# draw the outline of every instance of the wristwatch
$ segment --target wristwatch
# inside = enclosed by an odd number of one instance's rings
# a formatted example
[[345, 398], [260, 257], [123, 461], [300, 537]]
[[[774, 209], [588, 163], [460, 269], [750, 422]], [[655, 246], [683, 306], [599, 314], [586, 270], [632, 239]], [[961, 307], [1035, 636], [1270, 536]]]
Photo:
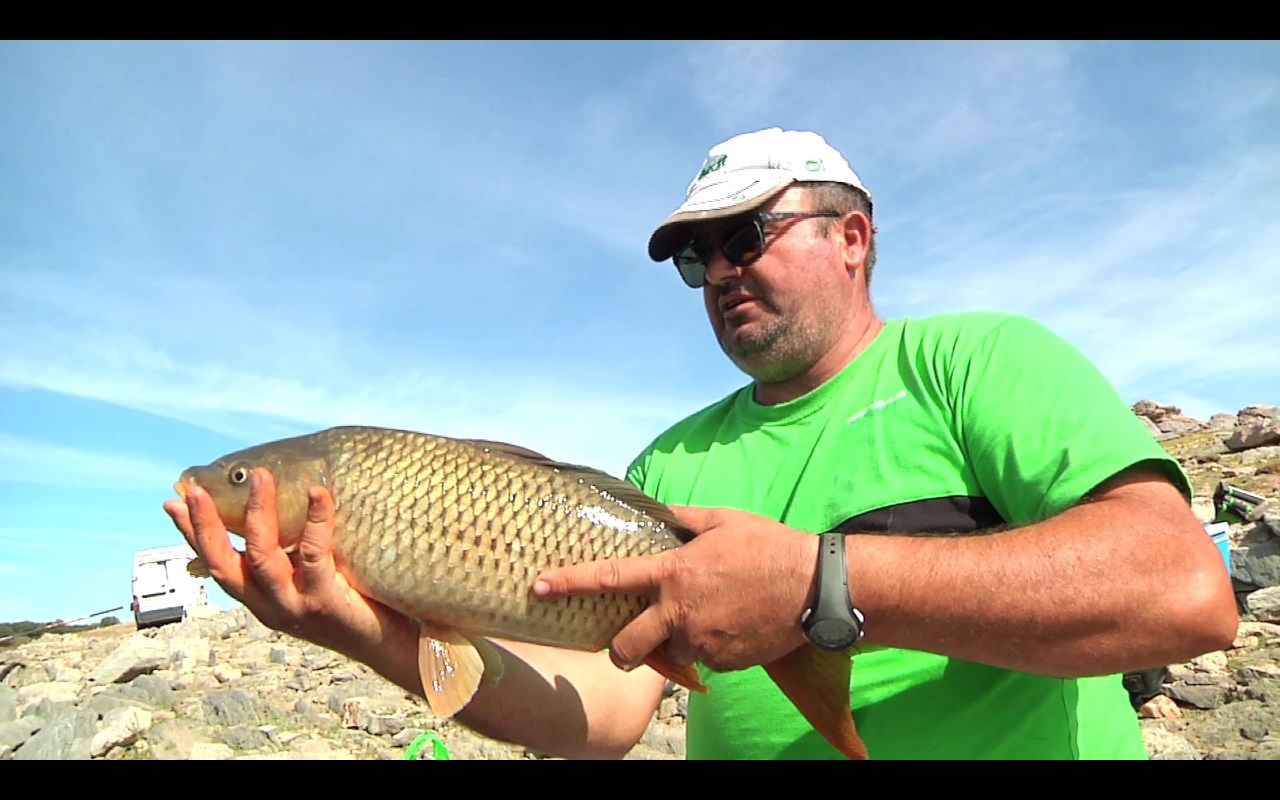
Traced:
[[817, 576], [815, 594], [810, 606], [802, 615], [801, 621], [805, 635], [815, 646], [832, 651], [846, 649], [862, 639], [864, 616], [853, 603], [849, 594], [844, 533], [826, 533], [821, 535], [817, 563]]

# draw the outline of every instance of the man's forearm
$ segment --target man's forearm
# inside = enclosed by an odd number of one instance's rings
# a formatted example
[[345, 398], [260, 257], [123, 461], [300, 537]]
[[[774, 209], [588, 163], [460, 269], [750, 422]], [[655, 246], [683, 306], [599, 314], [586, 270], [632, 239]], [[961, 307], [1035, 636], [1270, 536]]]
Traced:
[[[484, 681], [471, 701], [453, 719], [487, 737], [518, 744], [545, 755], [572, 758], [621, 758], [640, 739], [660, 699], [665, 680], [646, 667], [627, 674], [611, 664], [606, 653], [587, 653], [491, 639], [504, 663], [504, 674], [496, 686]], [[412, 694], [425, 696], [417, 666], [417, 631], [411, 622], [403, 620], [384, 631], [383, 641], [363, 652], [348, 654]]]
[[[847, 541], [851, 593], [866, 615], [865, 631], [868, 642], [937, 653], [1031, 673], [1064, 676], [1100, 675], [1181, 662], [1200, 654], [1229, 646], [1236, 632], [1237, 614], [1230, 581], [1213, 545], [1184, 504], [1179, 509], [1173, 487], [1130, 487], [1098, 502], [1082, 504], [1050, 520], [1022, 528], [985, 535], [904, 537], [873, 535], [850, 536]], [[1176, 502], [1153, 503], [1146, 498], [1161, 496]]]

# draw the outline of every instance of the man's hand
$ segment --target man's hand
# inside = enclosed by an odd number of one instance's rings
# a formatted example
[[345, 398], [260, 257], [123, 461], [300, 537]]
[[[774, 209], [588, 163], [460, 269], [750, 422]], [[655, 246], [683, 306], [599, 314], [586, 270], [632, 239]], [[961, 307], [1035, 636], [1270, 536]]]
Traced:
[[402, 616], [360, 595], [336, 569], [331, 550], [335, 522], [332, 497], [324, 487], [311, 487], [307, 523], [296, 551], [288, 554], [280, 546], [277, 525], [275, 485], [270, 471], [259, 469], [253, 471], [244, 532], [245, 547], [243, 554], [234, 549], [209, 495], [197, 486], [188, 490], [185, 504], [176, 498], [165, 502], [164, 508], [184, 537], [206, 564], [215, 581], [268, 627], [288, 633], [355, 658], [386, 636], [388, 627], [405, 622]]
[[636, 668], [650, 652], [667, 643], [667, 656], [680, 665], [699, 661], [715, 671], [732, 671], [773, 661], [805, 642], [799, 621], [810, 597], [819, 539], [763, 517], [741, 511], [673, 506], [672, 511], [691, 529], [697, 538], [678, 549], [657, 555], [597, 561], [544, 571], [535, 585], [535, 593], [544, 598], [607, 592], [649, 596], [653, 604], [614, 637], [610, 653], [615, 664], [624, 669]]

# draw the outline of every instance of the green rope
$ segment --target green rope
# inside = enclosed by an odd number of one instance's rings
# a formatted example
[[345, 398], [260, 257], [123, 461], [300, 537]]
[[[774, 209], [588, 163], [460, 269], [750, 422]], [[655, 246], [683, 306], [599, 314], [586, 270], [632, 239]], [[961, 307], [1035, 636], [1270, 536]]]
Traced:
[[432, 742], [432, 760], [450, 760], [450, 754], [442, 738], [435, 731], [425, 731], [414, 739], [405, 750], [404, 760], [419, 760], [419, 752], [425, 743]]

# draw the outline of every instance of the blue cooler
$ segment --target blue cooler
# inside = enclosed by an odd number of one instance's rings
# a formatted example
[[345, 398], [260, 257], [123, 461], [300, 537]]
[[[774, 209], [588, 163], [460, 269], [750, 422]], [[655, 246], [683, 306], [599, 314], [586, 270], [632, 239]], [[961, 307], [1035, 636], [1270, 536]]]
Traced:
[[1206, 531], [1211, 537], [1219, 551], [1226, 567], [1229, 573], [1231, 572], [1231, 560], [1228, 534], [1229, 532], [1229, 522], [1217, 522], [1215, 523], [1205, 523], [1204, 527]]

